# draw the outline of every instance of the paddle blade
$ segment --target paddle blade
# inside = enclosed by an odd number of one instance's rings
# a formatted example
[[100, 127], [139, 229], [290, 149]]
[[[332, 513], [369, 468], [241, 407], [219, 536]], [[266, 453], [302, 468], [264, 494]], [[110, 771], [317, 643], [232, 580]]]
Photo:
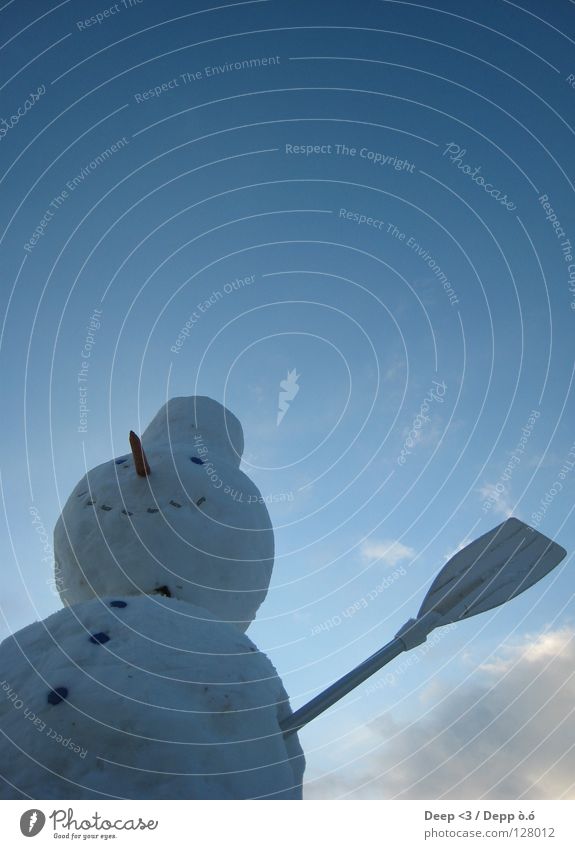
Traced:
[[483, 535], [454, 555], [437, 576], [426, 596], [418, 614], [418, 619], [434, 610], [443, 617], [443, 625], [489, 610], [503, 604], [526, 590], [550, 572], [566, 555], [566, 551], [550, 539], [516, 518], [510, 518], [489, 532]]

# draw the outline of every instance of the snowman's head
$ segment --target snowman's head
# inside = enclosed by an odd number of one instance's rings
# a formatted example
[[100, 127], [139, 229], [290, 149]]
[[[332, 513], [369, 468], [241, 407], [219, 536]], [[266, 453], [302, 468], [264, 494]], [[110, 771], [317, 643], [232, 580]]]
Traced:
[[273, 564], [274, 542], [269, 514], [259, 490], [239, 468], [243, 447], [243, 432], [239, 420], [215, 400], [201, 396], [174, 398], [162, 407], [143, 434], [140, 442], [133, 434], [127, 453], [91, 470], [74, 488], [55, 527], [54, 542], [56, 578], [63, 602], [72, 605], [99, 595], [159, 593], [194, 603], [245, 631], [267, 593]]

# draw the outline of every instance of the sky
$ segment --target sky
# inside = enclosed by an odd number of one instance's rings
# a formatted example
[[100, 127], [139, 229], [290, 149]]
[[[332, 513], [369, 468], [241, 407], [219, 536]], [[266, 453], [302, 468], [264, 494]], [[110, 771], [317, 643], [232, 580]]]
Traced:
[[196, 2], [9, 2], [0, 7], [0, 363], [3, 393], [1, 487], [3, 521], [0, 638], [60, 608], [52, 576], [51, 534], [64, 502], [86, 469], [126, 452], [129, 429], [141, 432], [167, 397], [206, 394], [229, 407], [241, 419], [246, 440], [242, 466], [265, 497], [275, 530], [276, 558], [270, 592], [248, 634], [273, 661], [296, 708], [388, 641], [417, 609], [435, 573], [458, 548], [514, 514], [561, 544], [569, 555], [541, 584], [505, 606], [436, 634], [433, 640], [399, 659], [300, 733], [307, 759], [305, 798], [574, 798], [575, 751], [569, 748], [575, 629], [573, 602], [575, 227], [573, 223], [575, 86], [575, 10], [573, 2], [449, 2], [274, 0], [209, 5]]

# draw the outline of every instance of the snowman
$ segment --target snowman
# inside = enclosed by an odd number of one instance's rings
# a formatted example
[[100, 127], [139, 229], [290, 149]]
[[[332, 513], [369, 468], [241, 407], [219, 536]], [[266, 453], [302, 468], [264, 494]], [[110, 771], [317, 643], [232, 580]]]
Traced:
[[130, 452], [90, 471], [73, 490], [56, 525], [54, 537], [56, 581], [65, 609], [14, 634], [0, 645], [0, 756], [3, 799], [301, 799], [304, 758], [296, 733], [284, 738], [279, 725], [291, 715], [288, 697], [272, 663], [244, 633], [266, 595], [273, 565], [274, 541], [268, 510], [255, 484], [238, 468], [243, 450], [243, 429], [235, 416], [211, 398], [197, 396], [170, 399], [139, 438], [130, 433]]

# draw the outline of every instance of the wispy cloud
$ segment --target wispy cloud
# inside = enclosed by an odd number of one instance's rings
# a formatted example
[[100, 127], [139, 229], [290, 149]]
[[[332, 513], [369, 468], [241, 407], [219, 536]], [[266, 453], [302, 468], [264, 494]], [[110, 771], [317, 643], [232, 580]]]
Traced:
[[386, 539], [382, 540], [368, 539], [363, 542], [360, 549], [360, 554], [365, 561], [380, 561], [389, 566], [393, 567], [402, 561], [413, 558], [417, 552], [413, 549], [397, 540]]
[[447, 552], [444, 556], [444, 560], [447, 561], [449, 560], [456, 554], [472, 542], [472, 538], [469, 536], [465, 536], [457, 546], [453, 549]]
[[288, 370], [287, 377], [279, 383], [280, 389], [278, 397], [278, 409], [276, 421], [276, 426], [279, 426], [288, 410], [290, 405], [298, 393], [300, 388], [298, 384], [298, 380], [300, 376], [295, 369]]
[[399, 377], [403, 377], [405, 374], [405, 362], [403, 358], [399, 356], [395, 356], [391, 358], [388, 366], [384, 371], [384, 382], [394, 382]]
[[[502, 488], [501, 484], [498, 489], [496, 484], [491, 483], [487, 483], [479, 488], [479, 493], [484, 503], [484, 512], [488, 509], [495, 514], [503, 516], [506, 518], [510, 517], [513, 513], [514, 506], [510, 500], [509, 488]], [[487, 509], [486, 505], [490, 505]]]
[[575, 632], [571, 627], [524, 637], [520, 643], [502, 650], [496, 659], [479, 667], [476, 680], [447, 693], [415, 723], [411, 724], [389, 714], [367, 725], [372, 742], [363, 748], [365, 756], [342, 766], [342, 771], [310, 783], [306, 792], [307, 798], [324, 798], [481, 799], [575, 799], [575, 750], [571, 733], [575, 709]]

